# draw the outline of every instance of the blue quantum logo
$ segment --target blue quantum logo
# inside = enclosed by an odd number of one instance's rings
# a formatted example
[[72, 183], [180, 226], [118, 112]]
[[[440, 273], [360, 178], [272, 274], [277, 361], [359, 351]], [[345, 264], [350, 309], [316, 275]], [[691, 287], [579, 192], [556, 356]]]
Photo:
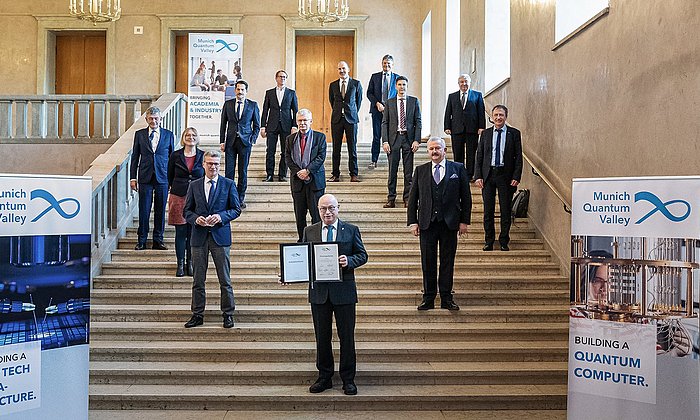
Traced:
[[225, 49], [227, 49], [232, 52], [238, 51], [237, 50], [239, 45], [234, 42], [228, 43], [225, 41], [221, 39], [217, 39], [215, 44], [218, 45], [223, 45], [216, 51], [217, 53]]
[[[636, 222], [634, 224], [640, 224], [657, 212], [661, 212], [668, 220], [675, 222], [681, 222], [689, 217], [691, 210], [690, 204], [686, 201], [678, 199], [665, 202], [662, 201], [659, 197], [652, 193], [647, 191], [640, 191], [635, 194], [635, 202], [646, 201], [654, 205], [654, 208]], [[681, 204], [685, 206], [685, 212], [683, 215], [679, 216], [674, 215], [668, 208], [670, 206], [676, 204]]]
[[[50, 193], [48, 191], [41, 189], [31, 191], [30, 201], [36, 198], [40, 198], [46, 201], [50, 205], [30, 222], [35, 222], [53, 209], [61, 216], [66, 219], [70, 219], [76, 216], [80, 210], [80, 204], [78, 200], [74, 198], [66, 198], [58, 200]], [[62, 204], [67, 202], [74, 202], [76, 207], [75, 211], [72, 213], [68, 213], [62, 208]]]

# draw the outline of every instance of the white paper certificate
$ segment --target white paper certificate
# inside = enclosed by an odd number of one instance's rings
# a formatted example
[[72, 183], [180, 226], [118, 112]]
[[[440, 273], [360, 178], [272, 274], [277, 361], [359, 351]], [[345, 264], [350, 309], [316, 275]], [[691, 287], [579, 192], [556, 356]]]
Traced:
[[340, 267], [338, 260], [339, 256], [338, 247], [338, 243], [323, 243], [321, 244], [314, 244], [313, 249], [315, 273], [315, 281], [322, 282], [338, 282], [342, 281]]
[[310, 278], [310, 270], [309, 251], [308, 244], [302, 244], [298, 245], [287, 245], [281, 246], [281, 251], [283, 282], [287, 283], [302, 282], [307, 282]]

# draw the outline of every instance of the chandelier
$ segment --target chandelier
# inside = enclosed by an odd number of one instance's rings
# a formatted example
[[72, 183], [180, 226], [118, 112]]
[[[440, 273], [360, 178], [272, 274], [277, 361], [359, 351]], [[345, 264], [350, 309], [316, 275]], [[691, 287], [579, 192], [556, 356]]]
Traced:
[[84, 20], [91, 21], [95, 25], [98, 23], [115, 21], [119, 19], [121, 14], [120, 0], [69, 0], [69, 5], [70, 15]]
[[329, 23], [346, 20], [349, 12], [348, 0], [299, 0], [298, 12], [300, 17], [305, 20], [319, 22], [323, 26], [327, 23]]

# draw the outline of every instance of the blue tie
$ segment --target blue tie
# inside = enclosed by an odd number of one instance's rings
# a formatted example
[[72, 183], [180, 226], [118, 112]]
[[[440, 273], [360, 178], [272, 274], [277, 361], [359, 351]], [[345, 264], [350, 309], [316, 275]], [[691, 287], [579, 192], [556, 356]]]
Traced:
[[149, 140], [152, 146], [152, 149], [155, 151], [156, 146], [153, 141], [154, 139], [155, 134], [155, 130], [152, 130], [149, 135]]
[[494, 166], [498, 167], [502, 166], [501, 161], [500, 153], [501, 145], [501, 137], [502, 129], [497, 129], [497, 136], [495, 149], [494, 154], [495, 152], [495, 164]]
[[333, 225], [328, 225], [327, 228], [327, 235], [326, 242], [333, 242]]
[[209, 180], [209, 182], [211, 185], [209, 192], [209, 195], [207, 204], [210, 206], [212, 205], [216, 187], [216, 182], [212, 179], [213, 180]]
[[238, 120], [240, 120], [241, 116], [240, 107], [241, 109], [241, 102], [239, 101], [237, 101], [236, 114]]

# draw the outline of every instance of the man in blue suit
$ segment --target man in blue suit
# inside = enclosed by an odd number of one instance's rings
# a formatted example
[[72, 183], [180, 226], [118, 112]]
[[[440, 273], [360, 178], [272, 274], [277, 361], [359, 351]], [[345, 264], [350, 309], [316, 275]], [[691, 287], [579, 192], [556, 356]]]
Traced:
[[[453, 93], [448, 96], [444, 119], [444, 132], [451, 136], [454, 161], [465, 164], [469, 178], [473, 179], [475, 168], [475, 156], [480, 134], [485, 128], [485, 110], [482, 93], [474, 90], [470, 89], [471, 79], [469, 75], [461, 74], [458, 79], [459, 91]], [[465, 158], [465, 147], [466, 149], [466, 161]]]
[[359, 81], [350, 77], [348, 64], [344, 61], [339, 61], [338, 66], [339, 79], [330, 83], [329, 88], [329, 101], [332, 107], [331, 120], [331, 130], [333, 147], [332, 160], [332, 176], [329, 182], [340, 182], [340, 164], [343, 135], [345, 135], [348, 153], [348, 168], [351, 182], [359, 182], [356, 145], [359, 120], [358, 112], [362, 101], [362, 87]]
[[139, 193], [139, 216], [138, 241], [135, 250], [145, 250], [149, 231], [149, 223], [151, 206], [154, 205], [153, 249], [166, 250], [163, 240], [165, 221], [165, 211], [168, 189], [167, 169], [169, 156], [174, 151], [174, 137], [172, 132], [159, 126], [161, 122], [160, 109], [156, 107], [150, 107], [146, 112], [146, 120], [148, 127], [135, 132], [131, 158], [130, 179], [130, 188]]
[[238, 165], [238, 174], [237, 189], [241, 208], [246, 208], [245, 199], [245, 194], [247, 187], [247, 171], [252, 145], [256, 142], [260, 129], [260, 111], [257, 103], [246, 98], [249, 83], [243, 80], [238, 80], [235, 85], [236, 98], [226, 101], [222, 109], [220, 129], [220, 150], [226, 153], [225, 174], [226, 178], [235, 180], [236, 165]]
[[372, 117], [373, 137], [371, 152], [371, 162], [367, 168], [371, 170], [376, 168], [380, 151], [382, 124], [383, 114], [385, 106], [388, 100], [395, 97], [397, 93], [395, 85], [398, 75], [392, 71], [393, 65], [393, 57], [387, 53], [382, 59], [382, 71], [372, 74], [368, 85], [367, 96], [370, 102], [370, 113]]
[[288, 167], [285, 161], [286, 138], [297, 128], [295, 117], [298, 110], [298, 99], [295, 91], [286, 87], [287, 75], [286, 71], [280, 69], [275, 75], [277, 86], [266, 91], [263, 106], [261, 124], [261, 137], [267, 138], [266, 161], [266, 177], [263, 182], [272, 182], [274, 178], [275, 158], [277, 142], [279, 138], [281, 153], [278, 171], [278, 181], [285, 182]]
[[194, 274], [191, 309], [193, 314], [190, 320], [185, 324], [186, 328], [202, 325], [206, 301], [205, 284], [209, 252], [214, 262], [221, 291], [221, 306], [224, 328], [234, 327], [233, 314], [235, 306], [230, 277], [230, 261], [231, 231], [230, 222], [238, 217], [241, 211], [234, 181], [218, 176], [221, 154], [217, 151], [209, 151], [204, 154], [205, 176], [190, 183], [188, 188], [184, 210], [185, 219], [192, 225], [191, 244]]

